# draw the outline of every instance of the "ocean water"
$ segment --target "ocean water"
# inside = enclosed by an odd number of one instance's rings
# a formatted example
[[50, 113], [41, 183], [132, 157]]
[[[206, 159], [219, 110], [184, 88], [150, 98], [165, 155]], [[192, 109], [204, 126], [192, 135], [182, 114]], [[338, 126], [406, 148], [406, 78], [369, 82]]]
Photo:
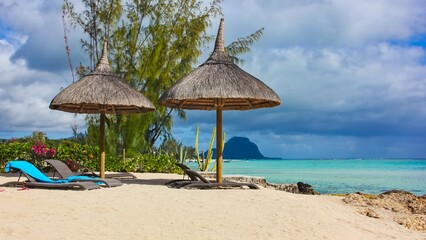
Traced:
[[[426, 159], [305, 159], [287, 159], [271, 160], [233, 160], [224, 162], [223, 167], [223, 175], [236, 174], [265, 177], [268, 182], [273, 183], [296, 183], [300, 181], [312, 185], [314, 189], [322, 194], [359, 192], [375, 194], [394, 189], [405, 190], [417, 195], [421, 195], [426, 194]], [[197, 163], [190, 163], [190, 168], [197, 169]]]

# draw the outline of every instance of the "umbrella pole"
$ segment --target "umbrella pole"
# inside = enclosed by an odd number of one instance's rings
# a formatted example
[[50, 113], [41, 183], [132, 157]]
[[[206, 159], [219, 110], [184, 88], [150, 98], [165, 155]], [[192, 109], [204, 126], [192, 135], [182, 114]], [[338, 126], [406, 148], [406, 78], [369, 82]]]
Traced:
[[100, 178], [105, 178], [105, 119], [106, 117], [104, 113], [101, 113], [100, 118]]
[[217, 108], [216, 113], [216, 141], [217, 139], [216, 146], [216, 180], [218, 184], [222, 183], [222, 135], [222, 110]]

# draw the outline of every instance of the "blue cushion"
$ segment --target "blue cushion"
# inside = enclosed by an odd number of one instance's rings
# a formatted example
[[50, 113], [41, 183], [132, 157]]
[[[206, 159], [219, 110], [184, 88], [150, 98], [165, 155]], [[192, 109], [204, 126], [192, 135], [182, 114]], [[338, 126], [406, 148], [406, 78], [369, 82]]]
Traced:
[[16, 160], [18, 161], [12, 161], [8, 162], [5, 168], [5, 172], [9, 172], [13, 169], [16, 169], [21, 171], [25, 173], [39, 182], [52, 183], [66, 183], [70, 181], [66, 180], [54, 180], [50, 178], [43, 173], [36, 167], [32, 164], [26, 161], [20, 160]]

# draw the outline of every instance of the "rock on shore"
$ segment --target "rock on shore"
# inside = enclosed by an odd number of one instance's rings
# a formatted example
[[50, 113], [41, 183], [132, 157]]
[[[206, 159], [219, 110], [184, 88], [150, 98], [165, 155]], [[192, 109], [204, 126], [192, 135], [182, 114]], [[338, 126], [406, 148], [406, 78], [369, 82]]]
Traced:
[[357, 207], [360, 213], [367, 216], [375, 218], [391, 218], [398, 223], [410, 229], [426, 232], [426, 195], [421, 196], [419, 197], [407, 191], [393, 190], [392, 191], [388, 191], [378, 195], [371, 195], [359, 193], [359, 192], [350, 194], [343, 199], [344, 202]]
[[299, 182], [295, 184], [282, 184], [266, 183], [265, 187], [269, 187], [273, 188], [277, 190], [284, 191], [292, 193], [300, 194], [313, 195], [320, 195], [320, 193], [314, 190], [312, 186], [308, 184], [301, 182]]

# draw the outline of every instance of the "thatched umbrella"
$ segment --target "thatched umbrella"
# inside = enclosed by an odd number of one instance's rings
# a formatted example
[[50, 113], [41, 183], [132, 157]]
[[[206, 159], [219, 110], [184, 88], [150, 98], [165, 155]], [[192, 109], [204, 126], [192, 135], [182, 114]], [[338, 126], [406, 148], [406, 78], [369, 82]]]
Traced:
[[105, 178], [105, 126], [106, 114], [116, 114], [141, 113], [154, 111], [155, 107], [145, 96], [131, 86], [123, 79], [112, 71], [108, 61], [107, 52], [107, 42], [104, 42], [102, 56], [97, 65], [94, 71], [83, 77], [63, 90], [57, 95], [53, 99], [50, 104], [51, 109], [74, 113], [100, 114], [100, 177]]
[[217, 139], [216, 146], [216, 179], [218, 183], [222, 183], [222, 110], [245, 110], [278, 106], [281, 102], [279, 96], [270, 88], [258, 79], [241, 69], [230, 60], [225, 51], [224, 44], [224, 19], [221, 19], [214, 50], [210, 57], [202, 64], [185, 77], [179, 81], [160, 97], [159, 103], [168, 107], [173, 108], [209, 110], [216, 110], [216, 135]]

